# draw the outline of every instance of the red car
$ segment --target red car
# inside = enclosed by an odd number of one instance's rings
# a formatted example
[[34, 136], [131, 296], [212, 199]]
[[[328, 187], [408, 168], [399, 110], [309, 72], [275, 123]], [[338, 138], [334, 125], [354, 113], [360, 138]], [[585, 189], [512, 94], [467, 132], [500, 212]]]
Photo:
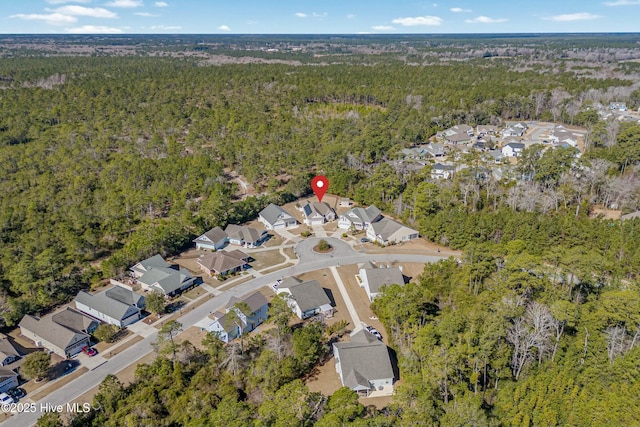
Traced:
[[84, 346], [81, 350], [83, 353], [91, 357], [91, 356], [95, 356], [97, 353], [98, 352], [94, 349], [88, 346]]

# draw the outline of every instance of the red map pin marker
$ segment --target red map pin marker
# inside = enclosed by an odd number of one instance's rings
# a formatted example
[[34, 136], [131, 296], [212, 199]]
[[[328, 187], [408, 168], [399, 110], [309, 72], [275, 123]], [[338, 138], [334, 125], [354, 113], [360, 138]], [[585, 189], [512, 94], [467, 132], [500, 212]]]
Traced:
[[314, 177], [311, 181], [311, 187], [320, 202], [321, 202], [323, 197], [327, 191], [329, 187], [329, 180], [324, 176], [320, 175]]

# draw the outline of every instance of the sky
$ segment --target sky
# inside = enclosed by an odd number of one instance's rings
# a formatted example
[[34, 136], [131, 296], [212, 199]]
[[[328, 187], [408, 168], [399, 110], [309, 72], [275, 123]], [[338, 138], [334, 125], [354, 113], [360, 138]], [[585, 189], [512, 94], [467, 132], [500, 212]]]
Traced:
[[595, 32], [639, 32], [640, 0], [539, 0], [535, 1], [497, 0], [454, 1], [368, 0], [89, 0], [0, 0], [0, 33], [9, 34], [259, 34], [401, 34], [415, 33], [434, 34], [459, 33], [552, 33]]

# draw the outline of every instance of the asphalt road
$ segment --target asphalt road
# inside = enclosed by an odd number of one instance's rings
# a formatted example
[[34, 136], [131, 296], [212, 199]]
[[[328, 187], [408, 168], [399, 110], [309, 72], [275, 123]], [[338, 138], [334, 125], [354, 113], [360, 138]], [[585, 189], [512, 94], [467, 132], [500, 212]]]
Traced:
[[[447, 257], [406, 254], [361, 254], [355, 251], [347, 244], [338, 239], [325, 238], [335, 249], [331, 254], [315, 254], [311, 249], [319, 239], [308, 239], [296, 246], [296, 250], [299, 254], [300, 262], [296, 265], [251, 280], [228, 290], [184, 315], [178, 319], [185, 330], [213, 312], [224, 307], [232, 296], [240, 297], [282, 278], [294, 275], [298, 275], [316, 270], [336, 266], [363, 263], [368, 261], [392, 263], [396, 262], [427, 263], [436, 262]], [[36, 403], [36, 412], [16, 414], [1, 424], [4, 427], [22, 427], [34, 425], [43, 413], [40, 409], [42, 404], [48, 403], [52, 405], [64, 405], [66, 412], [66, 404], [72, 401], [99, 384], [107, 374], [115, 374], [154, 350], [151, 344], [157, 339], [157, 332], [152, 335], [134, 344], [126, 350], [111, 358], [104, 364], [92, 371], [87, 372], [76, 379], [54, 391]]]

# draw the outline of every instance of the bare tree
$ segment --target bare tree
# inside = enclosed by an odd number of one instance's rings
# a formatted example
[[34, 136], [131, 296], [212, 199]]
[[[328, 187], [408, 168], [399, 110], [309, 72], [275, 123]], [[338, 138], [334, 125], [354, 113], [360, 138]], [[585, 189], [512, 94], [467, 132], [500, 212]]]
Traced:
[[608, 327], [605, 331], [606, 338], [607, 342], [607, 351], [610, 363], [612, 364], [616, 357], [624, 353], [625, 349], [626, 333], [626, 327], [619, 325], [618, 326]]

